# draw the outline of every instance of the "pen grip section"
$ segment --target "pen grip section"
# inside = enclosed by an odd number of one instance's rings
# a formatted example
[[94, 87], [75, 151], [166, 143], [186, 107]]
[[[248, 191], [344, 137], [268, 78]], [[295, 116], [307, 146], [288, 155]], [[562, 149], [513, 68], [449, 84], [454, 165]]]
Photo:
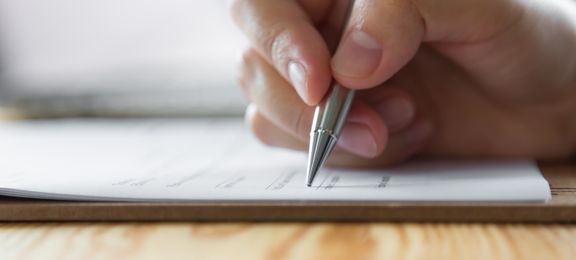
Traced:
[[312, 131], [321, 130], [327, 131], [336, 138], [339, 136], [354, 98], [355, 91], [342, 87], [339, 83], [335, 83], [323, 102], [316, 106]]

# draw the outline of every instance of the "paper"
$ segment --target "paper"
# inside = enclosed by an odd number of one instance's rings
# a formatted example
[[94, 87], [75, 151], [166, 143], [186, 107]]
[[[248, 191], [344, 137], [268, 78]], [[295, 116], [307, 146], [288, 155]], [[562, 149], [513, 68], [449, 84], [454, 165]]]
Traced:
[[302, 153], [265, 147], [254, 140], [239, 120], [190, 120], [76, 120], [17, 122], [3, 122], [0, 126], [0, 195], [72, 200], [153, 201], [396, 201], [417, 202], [421, 201], [468, 202], [542, 202], [551, 198], [549, 186], [534, 163], [529, 161], [475, 162], [415, 162], [392, 168], [371, 170], [324, 169], [319, 172], [312, 187], [305, 187], [306, 154]]

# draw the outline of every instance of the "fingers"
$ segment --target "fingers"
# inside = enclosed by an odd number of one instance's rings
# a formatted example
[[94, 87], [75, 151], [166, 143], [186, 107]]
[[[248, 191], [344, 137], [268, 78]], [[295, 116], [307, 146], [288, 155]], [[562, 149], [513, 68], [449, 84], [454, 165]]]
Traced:
[[262, 115], [254, 104], [250, 104], [247, 108], [245, 114], [245, 120], [254, 136], [261, 142], [266, 145], [285, 148], [295, 150], [299, 150], [303, 151], [307, 149], [308, 144], [304, 141], [288, 133], [272, 123]]
[[[331, 8], [336, 2], [327, 0], [291, 0], [279, 1], [257, 0], [234, 0], [230, 6], [233, 18], [250, 40], [257, 51], [269, 62], [274, 65], [281, 75], [294, 86], [301, 98], [309, 105], [318, 103], [325, 94], [331, 80], [331, 74], [341, 83], [349, 88], [360, 89], [373, 87], [386, 81], [408, 62], [412, 59], [422, 41], [430, 42], [439, 51], [469, 70], [482, 72], [487, 68], [491, 69], [502, 62], [481, 51], [457, 48], [452, 45], [448, 48], [443, 48], [444, 43], [471, 43], [488, 39], [504, 31], [523, 15], [520, 1], [448, 0], [443, 1], [399, 0], [356, 0], [353, 12], [338, 49], [332, 60], [325, 42], [316, 26], [325, 23]], [[464, 65], [480, 63], [472, 61], [485, 59], [489, 57], [485, 67], [478, 68]]]
[[386, 148], [380, 155], [375, 158], [370, 158], [362, 157], [352, 154], [340, 151], [335, 151], [331, 156], [327, 162], [327, 166], [340, 167], [378, 167], [392, 165], [406, 160], [416, 155], [425, 148], [433, 130], [432, 125], [429, 121], [423, 120], [417, 120], [405, 130], [391, 135], [390, 136]]
[[[484, 41], [504, 32], [522, 16], [522, 10], [518, 1], [450, 0], [437, 1], [415, 0], [410, 1], [398, 0], [357, 0], [346, 32], [335, 55], [332, 60], [332, 74], [341, 83], [346, 86], [357, 89], [361, 89], [373, 87], [386, 81], [408, 62], [412, 59], [422, 42], [433, 43], [437, 50], [459, 63], [475, 64], [479, 62], [463, 61], [461, 57], [467, 55], [451, 44], [449, 50], [455, 49], [459, 52], [449, 51], [443, 48], [443, 44], [463, 43], [467, 44]], [[493, 56], [482, 53], [482, 57], [474, 57], [475, 60]], [[498, 65], [491, 64], [491, 69]]]
[[342, 84], [348, 87], [359, 89], [370, 88], [380, 84], [388, 79], [404, 66], [415, 54], [424, 36], [425, 28], [423, 21], [418, 11], [411, 1], [395, 0], [357, 0], [347, 27], [339, 46], [332, 60], [332, 72], [335, 78]]
[[[254, 51], [248, 51], [244, 57], [243, 77], [240, 81], [249, 98], [258, 108], [259, 113], [278, 128], [301, 141], [307, 143], [313, 116], [313, 107], [308, 106], [301, 101], [292, 87], [265, 61]], [[366, 157], [374, 157], [381, 153], [387, 143], [387, 129], [382, 118], [376, 111], [358, 101], [350, 110], [341, 138], [348, 141], [343, 142], [342, 146], [359, 155]]]
[[[384, 152], [376, 158], [368, 158], [357, 154], [349, 150], [341, 145], [343, 139], [340, 139], [337, 147], [331, 155], [327, 163], [328, 166], [339, 167], [372, 167], [389, 165], [404, 161], [422, 150], [431, 133], [431, 126], [428, 121], [420, 120], [411, 125], [407, 130], [391, 135]], [[275, 125], [260, 113], [255, 105], [250, 105], [246, 112], [246, 120], [255, 136], [263, 143], [268, 145], [296, 150], [305, 151], [308, 149], [308, 143], [291, 135]], [[350, 128], [350, 124], [345, 127]]]
[[360, 101], [356, 100], [349, 111], [347, 118], [339, 139], [337, 145], [343, 149], [366, 158], [373, 158], [381, 154], [387, 144], [388, 138], [388, 130], [384, 122], [378, 113], [368, 106]]
[[250, 49], [244, 53], [242, 64], [242, 76], [239, 82], [244, 92], [248, 97], [259, 109], [260, 113], [286, 132], [293, 136], [301, 139], [306, 137], [309, 133], [310, 122], [312, 121], [313, 108], [303, 103], [289, 83], [281, 77], [275, 69], [271, 66], [254, 50]]
[[[413, 99], [394, 85], [373, 90], [369, 93], [361, 93], [351, 109], [338, 143], [340, 153], [344, 154], [348, 165], [354, 163], [366, 164], [372, 160], [359, 158], [377, 158], [378, 163], [390, 163], [405, 159], [418, 151], [421, 146], [429, 136], [429, 126], [419, 127], [419, 123], [414, 123], [416, 113]], [[247, 117], [253, 133], [263, 142], [269, 145], [301, 150], [305, 150], [308, 146], [309, 134], [313, 113], [312, 108], [304, 104], [298, 97], [293, 88], [267, 63], [254, 50], [246, 52], [243, 62], [242, 77], [240, 81], [244, 91], [253, 103], [247, 111]]]
[[378, 89], [374, 89], [370, 91], [359, 92], [358, 97], [364, 100], [380, 114], [389, 130], [391, 134], [405, 130], [414, 120], [416, 116], [416, 111], [415, 102], [411, 96], [406, 91], [401, 89], [398, 85], [386, 84], [378, 87]]
[[273, 64], [283, 77], [292, 84], [302, 99], [308, 104], [312, 105], [318, 103], [324, 95], [331, 80], [330, 67], [330, 55], [322, 36], [316, 29], [314, 25], [315, 20], [319, 20], [329, 8], [330, 0], [314, 0], [300, 1], [306, 4], [301, 4], [295, 0], [274, 1], [264, 0], [234, 0], [230, 6], [232, 15], [235, 21], [248, 38], [254, 47], [269, 63]]

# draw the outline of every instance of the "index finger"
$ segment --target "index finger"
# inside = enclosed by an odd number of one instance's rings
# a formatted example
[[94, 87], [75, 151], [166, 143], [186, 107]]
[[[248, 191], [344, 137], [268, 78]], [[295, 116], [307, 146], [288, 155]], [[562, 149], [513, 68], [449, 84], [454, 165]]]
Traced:
[[235, 22], [245, 34], [256, 50], [271, 64], [276, 68], [285, 79], [292, 83], [301, 98], [309, 105], [317, 104], [323, 97], [328, 88], [331, 81], [330, 54], [326, 44], [314, 23], [321, 21], [328, 12], [332, 1], [326, 0], [292, 0], [280, 1], [258, 0], [233, 0], [230, 6], [232, 16]]

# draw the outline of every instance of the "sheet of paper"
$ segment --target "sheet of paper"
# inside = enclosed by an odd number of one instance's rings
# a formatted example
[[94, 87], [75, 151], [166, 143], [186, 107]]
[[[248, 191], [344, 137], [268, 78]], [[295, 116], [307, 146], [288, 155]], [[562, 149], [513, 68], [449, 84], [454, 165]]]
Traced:
[[276, 149], [260, 145], [248, 132], [240, 120], [204, 120], [68, 120], [0, 123], [0, 195], [73, 200], [165, 201], [387, 201], [506, 202], [510, 201], [541, 202], [551, 198], [549, 186], [534, 163], [529, 161], [500, 161], [462, 162], [420, 161], [386, 169], [368, 170], [322, 169], [311, 188], [304, 185], [306, 157], [304, 153]]

